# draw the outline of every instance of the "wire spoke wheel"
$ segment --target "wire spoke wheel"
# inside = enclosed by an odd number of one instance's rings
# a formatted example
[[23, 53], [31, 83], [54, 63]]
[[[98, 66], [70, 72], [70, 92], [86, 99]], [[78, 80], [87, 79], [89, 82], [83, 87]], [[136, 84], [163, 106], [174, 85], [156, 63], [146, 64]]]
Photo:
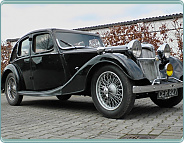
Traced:
[[7, 95], [10, 100], [14, 100], [17, 94], [16, 89], [16, 82], [14, 78], [12, 77], [10, 77], [7, 82]]
[[109, 110], [113, 110], [117, 109], [120, 105], [123, 99], [123, 87], [122, 83], [120, 79], [115, 73], [110, 71], [106, 71], [101, 74], [97, 80], [96, 85], [96, 90], [97, 98], [99, 102], [105, 109]]
[[97, 110], [105, 116], [107, 117], [114, 118], [122, 118], [126, 116], [131, 110], [133, 107], [135, 99], [135, 95], [132, 92], [133, 83], [124, 73], [119, 67], [111, 65], [106, 65], [102, 67], [101, 67], [93, 76], [91, 83], [91, 93], [94, 104]]
[[18, 87], [16, 79], [13, 73], [9, 73], [6, 79], [5, 86], [5, 94], [9, 104], [14, 106], [19, 105], [20, 105], [20, 104], [22, 101], [23, 97], [22, 95], [18, 95], [17, 91], [18, 91], [19, 88]]

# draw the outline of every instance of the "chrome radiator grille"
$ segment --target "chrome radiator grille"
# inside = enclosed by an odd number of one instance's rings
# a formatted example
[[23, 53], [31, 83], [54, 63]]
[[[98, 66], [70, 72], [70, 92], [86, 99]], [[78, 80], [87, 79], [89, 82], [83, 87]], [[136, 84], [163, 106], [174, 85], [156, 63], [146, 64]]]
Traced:
[[145, 75], [151, 82], [159, 76], [158, 68], [158, 64], [155, 60], [155, 52], [151, 51], [152, 50], [142, 49], [142, 55], [140, 59], [139, 57], [139, 62], [143, 72]]
[[153, 51], [146, 49], [142, 49], [142, 56], [140, 57], [145, 58], [154, 58], [155, 56], [155, 51]]
[[151, 81], [152, 81], [157, 78], [157, 73], [155, 65], [155, 61], [151, 60], [141, 60], [139, 61], [143, 72], [147, 78]]

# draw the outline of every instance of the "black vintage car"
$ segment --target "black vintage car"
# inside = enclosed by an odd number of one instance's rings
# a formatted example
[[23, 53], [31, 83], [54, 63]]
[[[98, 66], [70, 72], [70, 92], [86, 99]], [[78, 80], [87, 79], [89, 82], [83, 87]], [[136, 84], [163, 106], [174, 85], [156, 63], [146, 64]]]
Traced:
[[161, 107], [172, 107], [178, 104], [183, 99], [183, 65], [181, 61], [174, 57], [170, 56], [170, 48], [168, 44], [164, 44], [159, 47], [156, 56], [154, 48], [151, 44], [145, 43], [141, 44], [138, 40], [134, 40], [123, 46], [104, 47], [103, 43], [99, 35], [79, 31], [56, 29], [46, 29], [31, 32], [20, 38], [14, 47], [12, 52], [9, 65], [4, 70], [1, 81], [2, 91], [5, 91], [6, 97], [10, 105], [19, 105], [23, 99], [23, 95], [34, 96], [55, 96], [60, 100], [67, 100], [73, 95], [87, 95], [92, 97], [95, 106], [100, 113], [107, 117], [114, 118], [121, 118], [130, 112], [133, 107], [135, 99], [138, 98], [150, 97], [154, 103]]

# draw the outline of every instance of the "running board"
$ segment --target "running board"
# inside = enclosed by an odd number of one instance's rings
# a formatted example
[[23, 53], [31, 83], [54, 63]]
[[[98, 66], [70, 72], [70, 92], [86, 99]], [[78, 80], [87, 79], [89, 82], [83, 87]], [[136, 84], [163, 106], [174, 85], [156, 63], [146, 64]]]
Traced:
[[35, 96], [51, 96], [62, 95], [62, 90], [61, 89], [63, 88], [59, 87], [61, 88], [46, 91], [18, 91], [18, 95]]

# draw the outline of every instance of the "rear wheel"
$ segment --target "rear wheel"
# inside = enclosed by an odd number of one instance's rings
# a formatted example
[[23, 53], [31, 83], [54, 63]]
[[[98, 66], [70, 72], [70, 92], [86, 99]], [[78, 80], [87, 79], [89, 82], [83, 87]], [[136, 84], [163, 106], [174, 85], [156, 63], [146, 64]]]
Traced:
[[22, 95], [18, 95], [17, 91], [18, 87], [16, 79], [13, 73], [9, 73], [6, 79], [5, 86], [5, 93], [7, 100], [9, 104], [14, 106], [19, 105], [20, 105], [20, 104], [22, 101], [23, 97]]
[[64, 101], [68, 100], [71, 96], [72, 95], [58, 95], [60, 96], [56, 96], [59, 100]]
[[104, 116], [112, 118], [121, 118], [123, 117], [130, 112], [133, 107], [135, 99], [135, 95], [133, 94], [132, 89], [133, 85], [131, 80], [117, 67], [116, 66], [108, 65], [109, 66], [105, 66], [97, 71], [97, 72], [93, 77], [91, 85], [91, 91], [92, 97], [94, 104], [98, 111], [104, 115]]

